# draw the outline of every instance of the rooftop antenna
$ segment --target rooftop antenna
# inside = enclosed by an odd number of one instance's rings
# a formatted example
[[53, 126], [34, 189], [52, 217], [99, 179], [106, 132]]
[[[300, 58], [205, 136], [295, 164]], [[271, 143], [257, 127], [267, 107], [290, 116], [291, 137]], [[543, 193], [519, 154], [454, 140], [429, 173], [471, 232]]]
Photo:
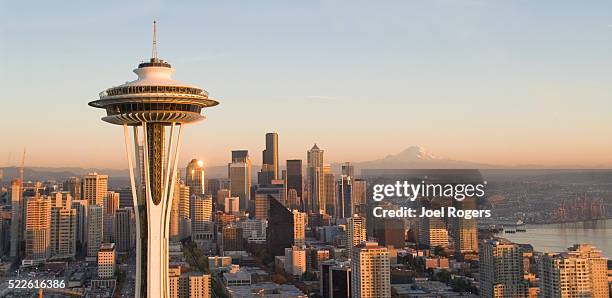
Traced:
[[152, 53], [152, 57], [155, 62], [158, 60], [157, 51], [156, 33], [156, 20], [154, 20], [153, 25], [153, 44]]

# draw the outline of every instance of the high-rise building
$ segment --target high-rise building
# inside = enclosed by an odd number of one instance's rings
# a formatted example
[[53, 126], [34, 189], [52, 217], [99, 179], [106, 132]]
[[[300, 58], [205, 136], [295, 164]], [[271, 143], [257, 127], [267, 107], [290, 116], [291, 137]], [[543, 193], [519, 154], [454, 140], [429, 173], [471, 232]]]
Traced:
[[10, 193], [11, 213], [10, 243], [10, 257], [18, 257], [21, 253], [22, 249], [23, 233], [25, 225], [24, 208], [22, 184], [20, 180], [13, 180], [11, 183]]
[[268, 216], [270, 201], [274, 199], [271, 195], [263, 194], [256, 194], [255, 199], [255, 219], [262, 220], [267, 220]]
[[290, 189], [287, 191], [286, 206], [291, 209], [302, 210], [301, 206], [300, 199], [297, 195], [297, 191], [294, 189]]
[[307, 153], [307, 173], [308, 185], [307, 189], [309, 197], [309, 208], [310, 212], [322, 214], [325, 213], [325, 199], [324, 176], [323, 168], [324, 162], [324, 151], [322, 150], [315, 144]]
[[228, 214], [238, 214], [239, 212], [239, 197], [227, 197], [225, 198], [224, 207], [224, 212]]
[[327, 164], [323, 167], [324, 182], [324, 186], [325, 206], [326, 214], [336, 217], [337, 202], [336, 197], [336, 185], [335, 176], [331, 170], [331, 165]]
[[255, 238], [260, 239], [261, 237], [265, 237], [266, 229], [266, 222], [261, 220], [255, 219], [243, 219], [237, 223], [238, 227], [241, 227], [244, 240], [245, 239], [251, 239]]
[[179, 213], [178, 211], [179, 219], [179, 230], [180, 238], [183, 239], [189, 237], [191, 234], [191, 211], [190, 192], [189, 187], [183, 184], [179, 184], [179, 196], [172, 199], [178, 199], [179, 203]]
[[[477, 218], [454, 217], [451, 218], [450, 233], [454, 243], [455, 251], [457, 254], [470, 253], [478, 253], [478, 239]], [[475, 199], [471, 198], [466, 198], [462, 201], [458, 201], [454, 200], [455, 207], [461, 210], [473, 210], [477, 208]]]
[[88, 200], [72, 200], [72, 207], [76, 212], [76, 230], [77, 252], [82, 253], [85, 245], [87, 241], [87, 237], [88, 229], [87, 224]]
[[51, 256], [50, 242], [51, 224], [51, 200], [46, 197], [37, 196], [26, 199], [26, 206], [25, 244], [25, 252], [26, 260], [36, 263], [43, 262]]
[[367, 184], [366, 180], [360, 179], [352, 179], [351, 184], [351, 203], [353, 207], [352, 213], [354, 214], [356, 213], [362, 216], [366, 217], [366, 210], [365, 205], [366, 207], [367, 189]]
[[296, 246], [289, 248], [285, 248], [285, 269], [284, 267], [285, 272], [294, 276], [302, 276], [306, 271], [306, 252], [304, 248]]
[[[172, 77], [174, 70], [170, 64], [158, 58], [154, 43], [153, 57], [149, 61], [140, 63], [134, 71], [138, 76], [136, 80], [117, 86], [109, 88], [100, 93], [100, 99], [89, 103], [88, 105], [106, 110], [106, 116], [101, 120], [114, 124], [123, 126], [130, 181], [135, 200], [139, 206], [134, 211], [137, 219], [136, 272], [135, 297], [168, 297], [168, 263], [167, 238], [169, 227], [168, 206], [174, 194], [173, 187], [177, 177], [179, 154], [182, 133], [184, 125], [205, 119], [201, 114], [203, 109], [217, 105], [217, 101], [210, 99], [206, 91], [198, 87], [175, 81]], [[138, 168], [143, 184], [136, 186], [135, 167]], [[133, 131], [133, 137], [130, 136], [130, 127]], [[131, 158], [133, 153], [137, 154], [135, 158]]]
[[268, 184], [257, 187], [255, 194], [255, 218], [260, 219], [268, 219], [269, 200], [276, 200], [282, 204], [286, 206], [285, 189], [283, 184]]
[[[286, 163], [287, 170], [286, 171], [286, 186], [288, 194], [288, 199], [290, 198], [290, 209], [298, 209], [303, 212], [305, 207], [303, 201], [303, 187], [302, 164], [302, 160], [287, 160]], [[292, 189], [295, 191], [295, 195], [292, 194], [289, 198]]]
[[98, 277], [104, 279], [113, 278], [114, 276], [116, 260], [116, 252], [114, 243], [101, 243], [98, 250], [97, 257], [98, 273]]
[[263, 161], [261, 170], [258, 174], [258, 185], [264, 185], [271, 184], [272, 180], [276, 180], [279, 179], [278, 147], [278, 133], [266, 133], [266, 148], [262, 152], [262, 161]]
[[232, 225], [222, 227], [222, 243], [223, 251], [240, 251], [244, 250], [243, 241], [244, 243], [243, 231], [240, 227]]
[[213, 207], [212, 198], [210, 195], [206, 195], [202, 197], [196, 196], [192, 197], [191, 216], [191, 232], [193, 240], [205, 240], [212, 239], [214, 230], [211, 227], [213, 223], [212, 212]]
[[590, 245], [584, 244], [577, 244], [570, 248], [568, 252], [554, 253], [546, 253], [542, 258], [540, 262], [540, 294], [544, 297], [560, 298], [565, 297], [609, 297], [608, 274], [608, 259], [602, 255], [601, 251]]
[[231, 192], [229, 189], [222, 188], [218, 190], [217, 190], [216, 194], [215, 199], [217, 205], [223, 205], [225, 202], [225, 198], [227, 198], [232, 197]]
[[218, 190], [222, 188], [221, 185], [221, 179], [214, 178], [210, 178], [206, 180], [205, 188], [206, 187], [205, 193], [210, 194], [214, 196], [217, 194]]
[[293, 246], [301, 247], [305, 245], [305, 233], [307, 222], [307, 213], [296, 211], [298, 210], [292, 210], [293, 218]]
[[133, 200], [132, 191], [130, 188], [122, 188], [115, 191], [119, 194], [119, 208], [123, 208], [128, 207], [134, 208], [134, 204]]
[[390, 268], [389, 255], [387, 248], [380, 246], [375, 242], [363, 242], [352, 249], [352, 270], [351, 283], [352, 297], [359, 298], [371, 297], [372, 298], [380, 298], [391, 297], [390, 280]]
[[236, 151], [232, 151], [232, 162], [228, 164], [228, 177], [230, 181], [230, 190], [232, 195], [240, 197], [240, 205], [241, 211], [248, 210], [250, 202], [251, 176], [251, 162], [247, 150], [238, 150]]
[[87, 219], [87, 256], [89, 260], [95, 260], [100, 246], [103, 242], [103, 224], [104, 220], [103, 211], [103, 206], [94, 204], [95, 205], [88, 205]]
[[88, 201], [90, 206], [91, 205], [95, 204], [99, 205], [103, 205], [103, 201], [107, 194], [108, 190], [108, 176], [95, 173], [91, 173], [84, 176], [83, 179], [82, 194], [84, 199]]
[[192, 159], [189, 163], [186, 168], [185, 179], [185, 185], [189, 187], [190, 191], [190, 196], [196, 195], [197, 196], [202, 196], [205, 192], [206, 189], [205, 184], [205, 172], [203, 162], [202, 160]]
[[480, 290], [481, 297], [527, 297], [527, 290], [528, 286], [523, 278], [523, 266], [522, 268], [523, 259], [521, 250], [518, 244], [513, 243], [503, 238], [493, 238], [495, 239], [486, 240], [481, 243], [480, 256]]
[[270, 200], [270, 205], [268, 221], [268, 226], [266, 230], [266, 239], [268, 251], [274, 256], [280, 256], [284, 255], [284, 249], [294, 245], [294, 237], [295, 233], [294, 224], [294, 213], [290, 211], [279, 202], [276, 200]]
[[319, 267], [321, 276], [320, 281], [320, 287], [323, 298], [350, 298], [352, 294], [351, 291], [351, 269], [350, 262], [342, 262], [333, 259], [322, 262]]
[[349, 256], [352, 256], [352, 252], [355, 246], [356, 246], [367, 240], [366, 235], [366, 219], [356, 214], [355, 214], [350, 218], [348, 219], [347, 236], [347, 244], [349, 252]]
[[52, 202], [51, 213], [50, 242], [50, 255], [56, 258], [74, 258], [76, 254], [77, 230], [77, 209], [72, 207], [71, 193], [67, 192], [62, 193], [58, 192], [51, 195]]
[[350, 177], [354, 177], [354, 166], [349, 163], [351, 162], [344, 162], [341, 167], [341, 171], [342, 175], [348, 176]]
[[387, 247], [393, 247], [399, 249], [404, 248], [405, 244], [405, 227], [404, 220], [399, 218], [379, 218], [373, 217], [374, 223], [374, 230], [373, 228], [374, 235], [377, 239], [380, 245]]
[[181, 200], [180, 195], [181, 189], [180, 185], [180, 181], [176, 181], [174, 189], [174, 194], [171, 205], [170, 216], [169, 233], [170, 241], [178, 241], [181, 239], [180, 234], [180, 206]]
[[420, 217], [418, 223], [418, 236], [417, 243], [429, 247], [434, 247], [439, 246], [444, 247], [448, 247], [448, 231], [446, 225], [443, 218], [433, 217]]
[[115, 212], [119, 207], [120, 197], [119, 192], [109, 191], [105, 197], [103, 203], [104, 216], [103, 229], [103, 241], [108, 243], [115, 242], [114, 237], [114, 226]]
[[134, 221], [134, 215], [132, 207], [124, 207], [116, 210], [115, 216], [114, 237], [116, 245], [116, 250], [119, 252], [126, 253], [131, 251], [134, 247], [134, 238], [135, 234]]
[[81, 200], [82, 192], [81, 188], [82, 188], [81, 180], [77, 177], [71, 177], [64, 181], [63, 184], [62, 190], [65, 191], [70, 192], [71, 195], [74, 200]]
[[211, 284], [211, 274], [205, 274], [198, 272], [191, 272], [185, 275], [188, 280], [189, 298], [207, 298], [212, 297]]
[[180, 282], [181, 270], [181, 266], [177, 264], [171, 264], [169, 265], [168, 274], [169, 298], [181, 298], [180, 293]]
[[337, 183], [336, 189], [337, 191], [336, 218], [348, 218], [352, 216], [354, 211], [352, 207], [352, 177], [345, 175], [341, 175]]

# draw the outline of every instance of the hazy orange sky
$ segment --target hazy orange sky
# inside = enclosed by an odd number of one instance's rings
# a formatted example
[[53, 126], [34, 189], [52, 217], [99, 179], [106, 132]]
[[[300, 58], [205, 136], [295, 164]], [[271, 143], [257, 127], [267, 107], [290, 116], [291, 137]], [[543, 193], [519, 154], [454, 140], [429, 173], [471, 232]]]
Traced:
[[150, 55], [152, 17], [158, 19], [159, 55], [176, 67], [176, 79], [203, 87], [221, 104], [206, 111], [207, 121], [187, 127], [180, 163], [199, 157], [209, 165], [223, 165], [229, 161], [231, 149], [248, 149], [255, 164], [260, 164], [265, 132], [279, 132], [280, 159], [306, 158], [306, 151], [316, 142], [325, 152], [327, 162], [373, 160], [417, 144], [444, 158], [510, 166], [535, 164], [545, 166], [612, 167], [612, 2], [568, 3], [553, 1], [464, 1], [391, 1], [386, 3], [333, 1], [232, 3], [206, 1], [190, 3], [150, 2], [61, 2], [39, 3], [40, 9], [30, 10], [28, 2], [0, 2], [0, 84], [2, 88], [0, 124], [0, 166], [19, 164], [22, 148], [27, 147], [27, 165], [126, 168], [121, 128], [102, 122], [103, 111], [86, 106], [102, 90], [136, 78], [131, 70]]

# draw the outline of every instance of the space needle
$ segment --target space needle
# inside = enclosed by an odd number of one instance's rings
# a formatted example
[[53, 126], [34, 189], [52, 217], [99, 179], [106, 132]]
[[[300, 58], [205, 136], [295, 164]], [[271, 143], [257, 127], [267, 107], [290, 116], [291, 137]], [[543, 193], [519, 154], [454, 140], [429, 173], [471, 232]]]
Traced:
[[[114, 87], [109, 88], [99, 94], [99, 99], [88, 103], [93, 107], [105, 109], [107, 114], [101, 119], [109, 123], [123, 126], [136, 223], [136, 297], [169, 297], [168, 276], [168, 246], [170, 215], [177, 172], [178, 159], [181, 146], [181, 134], [185, 124], [197, 122], [205, 118], [201, 113], [204, 108], [215, 106], [218, 102], [209, 98], [208, 93], [201, 88], [176, 81], [172, 77], [174, 70], [171, 65], [157, 56], [156, 24], [154, 21], [152, 58], [147, 62], [140, 63], [134, 71], [138, 76], [136, 80]], [[141, 181], [137, 186], [136, 177]]]

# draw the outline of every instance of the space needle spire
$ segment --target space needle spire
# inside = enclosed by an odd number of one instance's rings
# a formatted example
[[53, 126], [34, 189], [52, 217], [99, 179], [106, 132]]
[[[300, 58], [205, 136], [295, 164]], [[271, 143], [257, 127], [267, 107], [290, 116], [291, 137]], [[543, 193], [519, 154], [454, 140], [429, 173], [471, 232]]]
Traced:
[[[106, 113], [102, 120], [109, 123], [123, 126], [126, 155], [128, 163], [136, 223], [136, 297], [149, 297], [160, 298], [169, 296], [168, 271], [168, 248], [170, 215], [176, 179], [182, 132], [185, 125], [203, 120], [202, 109], [218, 105], [218, 101], [209, 98], [208, 92], [196, 86], [179, 82], [171, 78], [174, 70], [170, 64], [157, 57], [156, 22], [154, 20], [152, 57], [149, 62], [140, 63], [134, 71], [138, 77], [136, 80], [104, 90], [99, 94], [99, 98], [88, 104], [93, 107], [104, 109]], [[136, 183], [136, 177], [142, 177], [140, 184]]]
[[154, 20], [153, 23], [153, 37], [152, 54], [152, 59], [156, 60], [158, 59], [157, 50], [157, 46], [156, 29], [156, 20]]

